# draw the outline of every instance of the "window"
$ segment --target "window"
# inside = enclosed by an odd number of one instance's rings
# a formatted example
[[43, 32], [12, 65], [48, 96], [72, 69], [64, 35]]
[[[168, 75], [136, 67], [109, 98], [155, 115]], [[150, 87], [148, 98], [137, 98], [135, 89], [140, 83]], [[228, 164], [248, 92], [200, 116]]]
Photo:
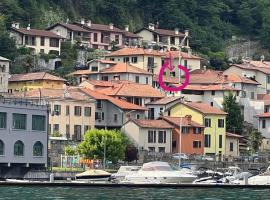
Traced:
[[67, 104], [66, 109], [66, 116], [70, 115], [70, 108]]
[[267, 83], [270, 84], [270, 76], [267, 76]]
[[116, 114], [114, 114], [114, 122], [118, 121], [118, 115]]
[[205, 146], [206, 148], [210, 148], [211, 146], [211, 135], [207, 135], [206, 133], [205, 138]]
[[170, 76], [173, 77], [177, 76], [176, 75], [174, 71], [172, 72], [170, 72]]
[[75, 139], [78, 140], [82, 140], [81, 133], [81, 125], [74, 125], [74, 129]]
[[104, 81], [108, 81], [108, 76], [102, 76], [102, 80]]
[[43, 144], [39, 141], [35, 143], [33, 147], [33, 156], [43, 156]]
[[193, 129], [193, 134], [201, 134], [201, 128], [196, 128], [198, 127], [194, 128]]
[[27, 115], [25, 114], [19, 114], [13, 113], [13, 129], [17, 129], [26, 130], [27, 122]]
[[70, 136], [70, 125], [68, 124], [66, 124], [66, 135], [68, 139]]
[[213, 108], [213, 102], [210, 102], [210, 104]]
[[148, 133], [148, 143], [156, 143], [156, 131], [153, 131], [149, 130]]
[[119, 35], [115, 35], [115, 40], [116, 44], [119, 44], [120, 40], [119, 39]]
[[91, 129], [91, 126], [87, 125], [85, 125], [84, 128], [84, 132], [86, 132]]
[[91, 71], [98, 71], [98, 66], [92, 66], [91, 69]]
[[262, 121], [262, 128], [265, 129], [266, 127], [266, 120], [264, 118]]
[[30, 39], [32, 40], [31, 43], [34, 47], [35, 46], [36, 40], [36, 39], [37, 38], [33, 37]]
[[193, 141], [193, 148], [201, 148], [201, 141]]
[[219, 148], [222, 148], [222, 135], [219, 135]]
[[22, 141], [18, 140], [14, 145], [14, 155], [17, 156], [24, 156], [24, 145]]
[[255, 96], [254, 92], [251, 92], [251, 99], [254, 99], [255, 97]]
[[0, 129], [5, 129], [6, 127], [7, 113], [3, 112], [0, 112]]
[[138, 58], [136, 57], [132, 57], [131, 60], [132, 63], [137, 63], [138, 62]]
[[59, 47], [59, 39], [51, 38], [50, 39], [50, 47]]
[[98, 40], [98, 33], [94, 33], [94, 42], [97, 42]]
[[224, 128], [224, 119], [218, 119], [218, 128]]
[[102, 108], [102, 101], [101, 100], [97, 100], [97, 108], [100, 108], [98, 109]]
[[205, 118], [205, 127], [211, 127], [211, 119], [209, 118]]
[[138, 83], [139, 83], [139, 76], [136, 76], [135, 78], [135, 82]]
[[48, 131], [49, 136], [51, 133], [51, 124], [49, 124]]
[[230, 142], [230, 152], [234, 151], [233, 150], [233, 142]]
[[242, 91], [242, 98], [245, 98], [246, 96], [246, 91]]
[[53, 127], [53, 132], [59, 132], [59, 124], [54, 124]]
[[40, 46], [44, 46], [45, 42], [45, 37], [41, 37], [40, 40]]
[[187, 134], [189, 132], [189, 128], [187, 127], [182, 127], [182, 129], [181, 133], [183, 134]]
[[165, 147], [158, 147], [159, 151], [159, 153], [165, 153]]
[[140, 115], [138, 114], [136, 114], [136, 119], [140, 119]]
[[175, 37], [170, 37], [170, 44], [174, 45], [175, 43]]
[[158, 134], [158, 143], [166, 143], [166, 131], [159, 131]]
[[153, 68], [154, 66], [154, 57], [148, 57], [148, 63], [147, 64], [148, 68]]
[[84, 110], [84, 115], [87, 116], [91, 116], [91, 107], [85, 107]]
[[3, 141], [1, 139], [0, 142], [0, 155], [4, 155], [5, 151], [5, 146]]
[[215, 91], [213, 91], [211, 92], [213, 96], [215, 95]]
[[142, 104], [142, 99], [140, 98], [134, 98], [134, 104], [139, 105], [141, 106]]
[[125, 62], [129, 62], [129, 57], [124, 57], [123, 61]]
[[155, 152], [155, 147], [150, 147], [148, 148], [149, 152]]
[[54, 111], [55, 115], [61, 115], [61, 105], [54, 105]]
[[150, 83], [149, 82], [149, 80], [147, 76], [146, 78], [146, 84]]
[[184, 65], [187, 69], [187, 60], [184, 60]]
[[74, 109], [74, 115], [77, 116], [81, 116], [81, 106], [75, 106]]
[[41, 115], [32, 115], [32, 130], [39, 131], [45, 131], [46, 121], [46, 117]]

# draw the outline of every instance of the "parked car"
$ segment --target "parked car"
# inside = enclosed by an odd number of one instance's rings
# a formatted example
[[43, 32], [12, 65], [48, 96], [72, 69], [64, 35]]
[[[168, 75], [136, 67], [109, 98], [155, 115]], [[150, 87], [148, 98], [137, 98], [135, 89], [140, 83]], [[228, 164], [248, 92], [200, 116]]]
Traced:
[[188, 160], [189, 159], [187, 155], [184, 153], [176, 153], [172, 155], [173, 160], [174, 159], [178, 159], [179, 161], [179, 159]]

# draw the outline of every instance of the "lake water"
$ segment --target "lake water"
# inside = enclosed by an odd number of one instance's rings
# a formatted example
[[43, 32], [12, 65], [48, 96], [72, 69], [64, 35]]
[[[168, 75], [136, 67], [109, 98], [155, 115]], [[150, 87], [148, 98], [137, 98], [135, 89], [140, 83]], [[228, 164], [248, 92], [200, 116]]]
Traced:
[[121, 199], [125, 200], [134, 199], [141, 199], [145, 200], [152, 199], [173, 199], [194, 200], [198, 199], [203, 200], [235, 200], [233, 199], [244, 200], [250, 199], [254, 200], [261, 199], [266, 200], [270, 199], [270, 189], [221, 189], [217, 188], [201, 189], [170, 189], [166, 188], [162, 189], [158, 188], [122, 188], [84, 187], [80, 188], [76, 187], [75, 188], [69, 187], [22, 187], [0, 186], [0, 200], [12, 200], [16, 199], [21, 200], [49, 200], [58, 200], [62, 199], [69, 200], [100, 199], [116, 200]]

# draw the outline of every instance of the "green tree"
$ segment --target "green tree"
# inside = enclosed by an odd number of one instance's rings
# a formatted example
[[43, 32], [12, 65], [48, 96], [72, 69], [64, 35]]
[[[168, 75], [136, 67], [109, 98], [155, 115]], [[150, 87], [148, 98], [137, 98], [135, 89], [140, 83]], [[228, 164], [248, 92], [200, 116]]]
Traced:
[[72, 146], [69, 145], [65, 146], [65, 147], [64, 151], [65, 149], [65, 153], [66, 155], [70, 155], [71, 156], [76, 154], [76, 148], [75, 150]]
[[261, 131], [260, 133], [257, 129], [253, 129], [249, 135], [249, 140], [252, 153], [256, 153], [259, 149], [259, 148], [261, 145], [263, 137], [262, 136]]
[[0, 56], [7, 58], [11, 60], [14, 60], [16, 58], [17, 54], [17, 50], [15, 42], [13, 39], [9, 37], [8, 33], [4, 31], [5, 32], [0, 32]]
[[228, 113], [228, 114], [226, 118], [226, 130], [229, 131], [233, 132], [242, 133], [243, 123], [243, 117], [241, 113], [241, 108], [239, 104], [238, 104], [236, 100], [236, 96], [234, 95], [230, 92], [229, 95], [224, 97], [223, 108], [224, 111]]
[[127, 144], [127, 140], [125, 136], [118, 131], [112, 130], [104, 130], [92, 129], [88, 131], [87, 131], [84, 136], [84, 141], [79, 144], [77, 149], [80, 154], [85, 156], [85, 158], [90, 159], [103, 159], [104, 157], [104, 148], [105, 146], [106, 156], [106, 160], [111, 160], [114, 164], [115, 162], [116, 164], [119, 159], [124, 159], [125, 153], [125, 149]]

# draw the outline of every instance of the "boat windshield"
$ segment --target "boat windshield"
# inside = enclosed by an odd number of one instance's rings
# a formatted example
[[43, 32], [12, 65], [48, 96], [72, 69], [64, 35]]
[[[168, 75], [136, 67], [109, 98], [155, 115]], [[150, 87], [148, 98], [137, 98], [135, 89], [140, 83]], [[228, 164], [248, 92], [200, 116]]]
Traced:
[[158, 162], [151, 162], [153, 163], [148, 163], [144, 164], [141, 170], [144, 171], [173, 171], [173, 170], [169, 164], [168, 163]]

